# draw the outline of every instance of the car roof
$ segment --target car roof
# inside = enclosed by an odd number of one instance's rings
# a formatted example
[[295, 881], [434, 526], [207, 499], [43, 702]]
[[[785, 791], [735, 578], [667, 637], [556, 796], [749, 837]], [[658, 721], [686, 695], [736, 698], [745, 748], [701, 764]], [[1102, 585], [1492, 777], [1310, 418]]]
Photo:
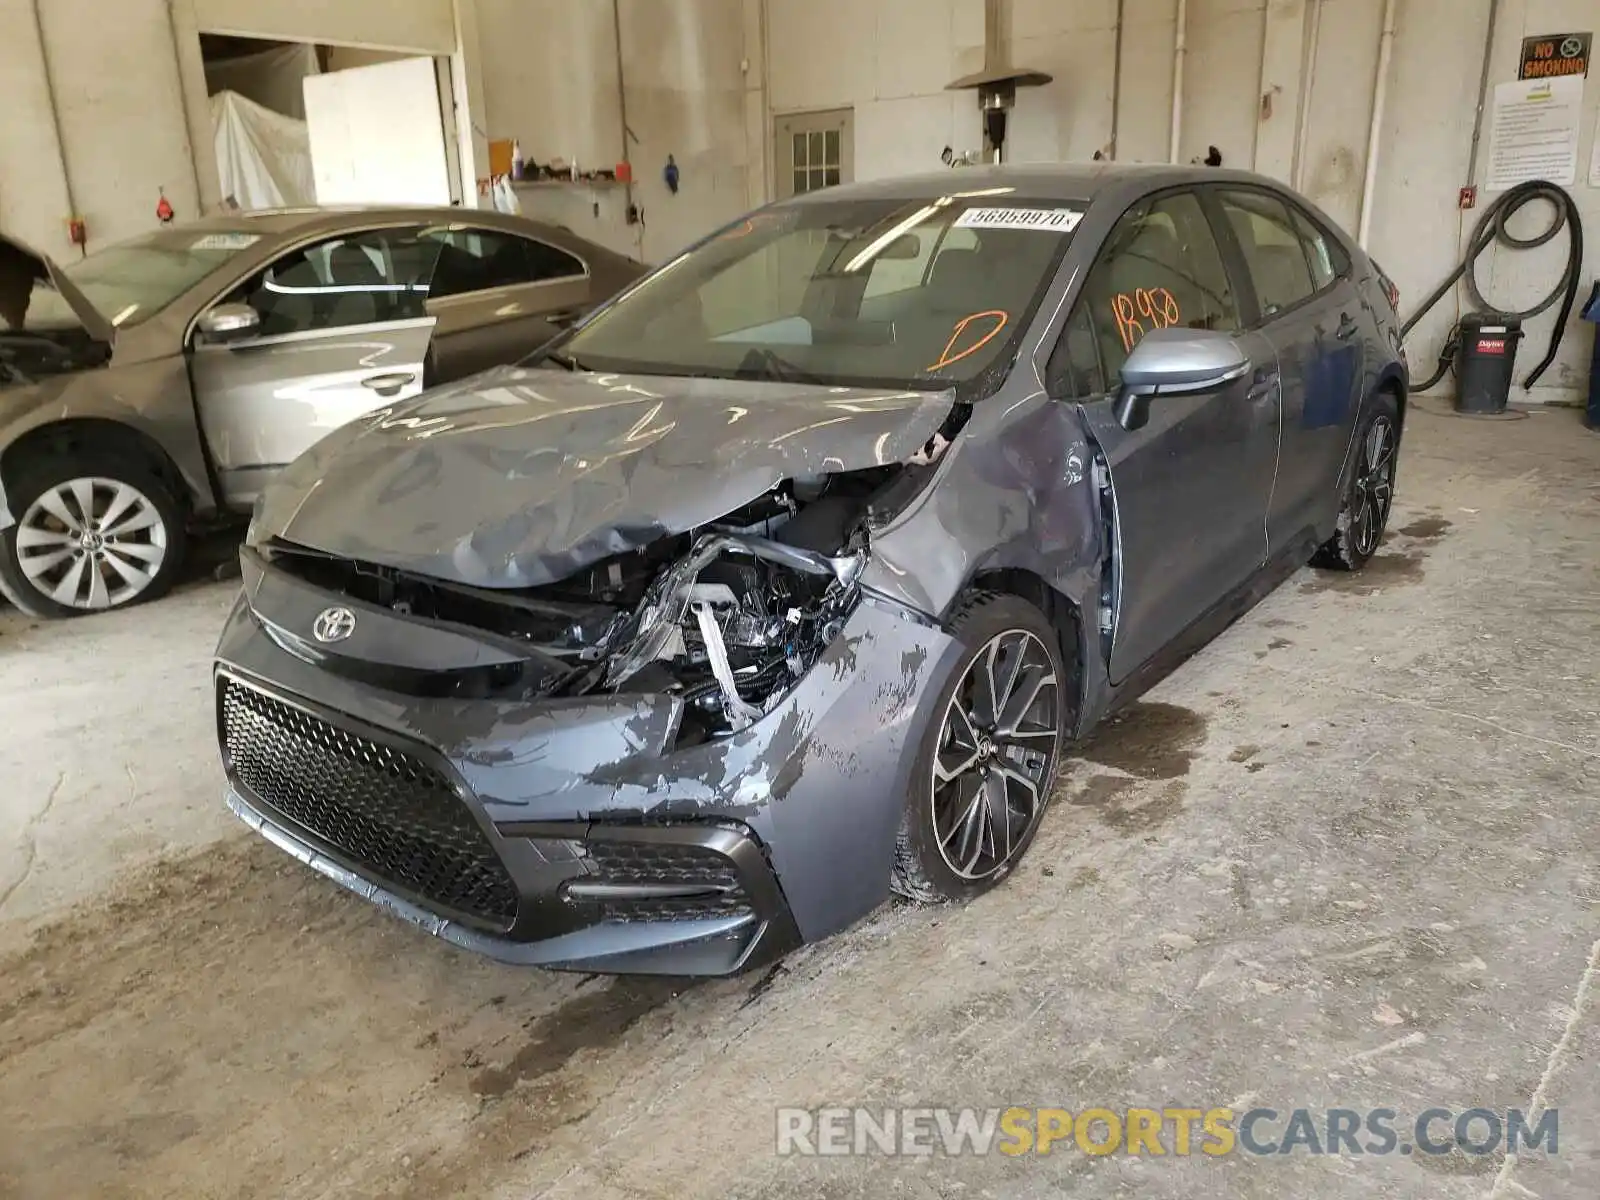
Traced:
[[568, 232], [553, 224], [500, 213], [494, 210], [456, 206], [357, 206], [353, 205], [282, 208], [218, 213], [170, 226], [173, 233], [186, 236], [196, 233], [253, 233], [271, 235], [297, 235], [342, 229], [354, 225], [411, 220], [428, 223], [463, 223]]
[[959, 196], [1007, 187], [1022, 197], [1088, 202], [1107, 191], [1141, 191], [1194, 182], [1246, 182], [1281, 189], [1281, 184], [1252, 173], [1201, 166], [1099, 162], [964, 166], [923, 174], [842, 185], [808, 193], [783, 202], [788, 205], [841, 200], [897, 199], [920, 200], [950, 195]]

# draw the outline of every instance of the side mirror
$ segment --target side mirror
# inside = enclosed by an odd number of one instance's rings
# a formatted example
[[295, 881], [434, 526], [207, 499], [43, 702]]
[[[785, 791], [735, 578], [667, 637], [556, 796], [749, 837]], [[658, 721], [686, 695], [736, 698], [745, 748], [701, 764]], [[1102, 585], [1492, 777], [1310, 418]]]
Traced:
[[1116, 408], [1116, 418], [1123, 428], [1130, 431], [1143, 427], [1147, 422], [1152, 397], [1205, 393], [1217, 390], [1247, 373], [1250, 364], [1231, 334], [1218, 331], [1173, 328], [1153, 330], [1140, 341], [1121, 368], [1122, 385]]
[[249, 305], [241, 303], [227, 303], [214, 306], [200, 317], [197, 328], [208, 341], [223, 342], [234, 340], [254, 334], [259, 328], [261, 323], [260, 314]]

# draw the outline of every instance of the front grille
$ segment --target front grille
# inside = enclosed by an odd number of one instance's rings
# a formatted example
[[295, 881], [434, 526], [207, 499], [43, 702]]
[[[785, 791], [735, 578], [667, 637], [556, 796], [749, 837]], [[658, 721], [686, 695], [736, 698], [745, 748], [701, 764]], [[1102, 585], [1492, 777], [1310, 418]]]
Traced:
[[585, 881], [621, 884], [675, 884], [707, 887], [705, 895], [669, 898], [608, 899], [601, 904], [603, 919], [623, 921], [701, 919], [745, 915], [753, 910], [735, 864], [728, 857], [705, 847], [682, 843], [599, 839], [588, 842], [586, 848], [593, 872]]
[[509, 927], [517, 912], [517, 894], [513, 882], [482, 829], [441, 772], [415, 756], [351, 732], [225, 677], [219, 699], [221, 734], [231, 773], [255, 798], [320, 839], [364, 873], [426, 901], [501, 928]]

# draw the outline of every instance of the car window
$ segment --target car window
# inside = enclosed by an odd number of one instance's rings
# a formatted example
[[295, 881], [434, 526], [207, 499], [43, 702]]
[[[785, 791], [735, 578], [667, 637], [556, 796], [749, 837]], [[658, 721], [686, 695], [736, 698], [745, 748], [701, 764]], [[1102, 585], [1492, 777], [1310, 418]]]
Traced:
[[1093, 266], [1051, 362], [1049, 384], [1054, 394], [1086, 396], [1103, 393], [1116, 385], [1121, 366], [1137, 342], [1151, 330], [1172, 327], [1220, 330], [1239, 329], [1237, 304], [1214, 237], [1196, 195], [1179, 192], [1134, 205], [1114, 226]]
[[[733, 336], [752, 327], [772, 332], [772, 340], [809, 338], [809, 331], [795, 324], [815, 275], [824, 268], [818, 265], [830, 242], [830, 232], [823, 228], [801, 230], [791, 237], [773, 240], [757, 247], [705, 282], [699, 296], [704, 335], [711, 339]], [[688, 310], [667, 318], [668, 324], [691, 315]]]
[[1348, 272], [1351, 264], [1341, 245], [1311, 219], [1303, 210], [1292, 204], [1288, 206], [1292, 222], [1305, 250], [1316, 290], [1320, 291]]
[[[60, 268], [100, 314], [118, 328], [135, 326], [152, 317], [259, 240], [261, 235], [240, 229], [184, 230], [180, 227], [156, 231], [110, 245]], [[43, 282], [36, 285], [28, 315], [29, 328], [76, 325], [77, 321], [68, 304]]]
[[1057, 398], [1089, 398], [1105, 394], [1108, 390], [1100, 357], [1099, 344], [1090, 305], [1080, 303], [1075, 309], [1061, 338], [1052, 354], [1047, 370], [1049, 394]]
[[422, 317], [427, 290], [427, 271], [432, 255], [431, 247], [419, 247], [415, 230], [384, 230], [341, 236], [288, 252], [238, 288], [228, 300], [250, 304], [261, 316], [261, 336], [270, 336], [322, 330]]
[[903, 234], [902, 242], [907, 246], [915, 242], [916, 254], [895, 253], [881, 255], [871, 263], [862, 299], [871, 299], [877, 296], [898, 292], [921, 285], [939, 239], [934, 231]]
[[585, 266], [575, 257], [553, 246], [502, 232], [478, 229], [456, 228], [445, 230], [432, 230], [424, 235], [424, 240], [438, 245], [438, 253], [429, 288], [430, 296], [438, 298], [556, 279], [583, 276]]
[[1224, 212], [1238, 240], [1256, 292], [1261, 315], [1265, 318], [1301, 302], [1318, 290], [1313, 280], [1307, 258], [1307, 251], [1284, 203], [1265, 192], [1224, 192], [1219, 197]]
[[574, 255], [546, 242], [535, 239], [523, 240], [523, 246], [529, 260], [529, 277], [534, 283], [584, 276], [587, 271], [586, 265]]
[[[578, 330], [561, 350], [591, 370], [730, 378], [799, 377], [829, 386], [959, 387], [974, 400], [990, 393], [1005, 376], [993, 366], [1009, 363], [1086, 209], [1081, 202], [1008, 196], [1001, 207], [971, 197], [834, 199], [825, 191], [754, 214], [665, 265]], [[882, 260], [912, 264], [932, 257], [910, 285], [866, 296]], [[915, 259], [905, 257], [908, 234], [915, 236]]]
[[957, 227], [947, 230], [941, 238], [936, 231], [905, 235], [918, 240], [918, 248], [915, 257], [881, 256], [872, 263], [863, 300], [924, 285], [936, 254], [943, 255], [946, 251], [977, 250], [978, 240], [974, 229]]

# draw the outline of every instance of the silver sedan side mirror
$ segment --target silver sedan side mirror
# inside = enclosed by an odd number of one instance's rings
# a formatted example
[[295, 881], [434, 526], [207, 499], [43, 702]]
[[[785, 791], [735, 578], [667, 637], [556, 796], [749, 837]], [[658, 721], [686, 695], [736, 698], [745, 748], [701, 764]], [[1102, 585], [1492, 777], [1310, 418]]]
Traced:
[[202, 315], [197, 327], [207, 340], [215, 342], [234, 340], [253, 334], [259, 329], [261, 322], [260, 314], [249, 305], [241, 303], [223, 303], [215, 306]]
[[1117, 421], [1129, 431], [1141, 428], [1148, 420], [1150, 399], [1156, 396], [1195, 394], [1215, 391], [1246, 374], [1250, 363], [1231, 334], [1219, 331], [1172, 328], [1150, 331], [1135, 347], [1121, 369], [1122, 385], [1116, 408]]

